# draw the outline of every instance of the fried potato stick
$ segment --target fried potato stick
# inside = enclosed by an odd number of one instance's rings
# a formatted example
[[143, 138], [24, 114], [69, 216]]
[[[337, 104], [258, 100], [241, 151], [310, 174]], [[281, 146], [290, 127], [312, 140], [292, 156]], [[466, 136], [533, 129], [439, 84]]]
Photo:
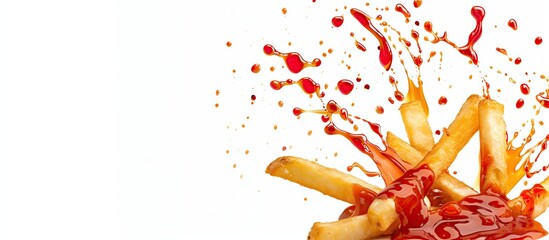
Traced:
[[508, 187], [507, 164], [507, 147], [506, 126], [503, 118], [504, 106], [496, 101], [488, 99], [483, 99], [479, 104], [479, 127], [480, 149], [480, 169], [481, 173], [480, 184], [480, 188], [481, 192], [485, 192], [489, 190], [499, 194], [504, 195], [509, 191], [511, 186]]
[[[461, 199], [466, 196], [477, 194], [477, 192], [466, 184], [444, 171], [436, 180], [433, 187], [441, 190], [451, 198], [451, 200], [457, 201]], [[425, 154], [420, 153], [420, 152], [411, 146], [392, 132], [387, 132], [387, 143], [403, 160], [408, 162], [415, 166], [424, 158]]]
[[[425, 164], [433, 171], [436, 179], [451, 165], [461, 150], [478, 130], [479, 126], [478, 115], [478, 106], [483, 97], [476, 95], [471, 95], [462, 106], [456, 117], [446, 132], [432, 150], [428, 152], [421, 162], [416, 165], [421, 166]], [[398, 216], [395, 210], [395, 204], [393, 199], [388, 198], [386, 199], [376, 198], [371, 204], [368, 212], [369, 220], [382, 231], [386, 230], [398, 220]]]
[[284, 156], [278, 158], [269, 164], [266, 169], [266, 173], [294, 182], [306, 187], [313, 189], [337, 199], [353, 204], [356, 204], [352, 185], [357, 184], [378, 193], [382, 190], [378, 187], [368, 183], [350, 174], [344, 173], [336, 169], [323, 166], [315, 162], [292, 156]]
[[401, 105], [400, 111], [406, 132], [411, 146], [418, 150], [421, 153], [425, 154], [431, 150], [434, 145], [434, 140], [432, 130], [427, 118], [427, 116], [420, 101], [416, 100]]
[[379, 230], [376, 226], [371, 223], [367, 215], [361, 215], [353, 217], [333, 222], [321, 223], [319, 222], [315, 223], [309, 233], [308, 240], [358, 240], [369, 239], [380, 236], [390, 234], [396, 230], [397, 225], [384, 231]]

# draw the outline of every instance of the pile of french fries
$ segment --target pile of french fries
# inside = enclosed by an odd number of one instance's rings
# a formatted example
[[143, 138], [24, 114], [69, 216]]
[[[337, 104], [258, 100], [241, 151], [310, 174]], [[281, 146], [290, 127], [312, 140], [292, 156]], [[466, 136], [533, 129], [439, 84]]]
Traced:
[[[433, 187], [443, 191], [452, 201], [457, 201], [467, 196], [477, 194], [477, 191], [449, 174], [447, 170], [461, 150], [478, 130], [480, 141], [480, 156], [485, 164], [481, 164], [480, 192], [491, 191], [505, 196], [516, 183], [508, 183], [507, 176], [507, 148], [506, 127], [503, 116], [504, 108], [502, 104], [490, 99], [484, 99], [477, 95], [470, 95], [462, 106], [454, 120], [444, 132], [439, 141], [435, 144], [432, 131], [420, 101], [413, 101], [402, 104], [400, 110], [409, 142], [409, 144], [391, 132], [387, 133], [386, 142], [403, 160], [417, 167], [426, 164], [435, 174], [435, 183]], [[273, 161], [266, 169], [266, 173], [288, 180], [318, 191], [324, 194], [351, 204], [357, 204], [353, 191], [353, 185], [357, 184], [378, 194], [382, 189], [347, 173], [323, 166], [315, 162], [292, 156], [283, 156]], [[308, 239], [313, 240], [343, 239], [354, 240], [371, 239], [379, 236], [391, 234], [399, 228], [399, 219], [394, 200], [390, 198], [375, 198], [371, 204], [366, 214], [352, 217], [332, 222], [315, 222], [309, 233]], [[534, 198], [533, 219], [543, 213], [549, 204], [549, 191]], [[520, 209], [528, 199], [524, 199], [520, 196], [507, 202], [510, 209]], [[549, 176], [539, 184], [549, 190]]]

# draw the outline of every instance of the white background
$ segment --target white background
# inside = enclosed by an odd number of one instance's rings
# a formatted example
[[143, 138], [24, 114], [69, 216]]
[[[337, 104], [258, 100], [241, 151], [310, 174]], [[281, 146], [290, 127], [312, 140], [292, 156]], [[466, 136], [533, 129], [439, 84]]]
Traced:
[[[357, 104], [350, 110], [404, 137], [397, 106], [385, 101], [393, 90], [376, 59], [375, 40], [351, 18], [344, 6], [361, 8], [372, 15], [384, 14], [384, 20], [399, 25], [403, 17], [391, 10], [396, 3], [372, 3], [367, 9], [363, 3], [330, 3], [326, 1], [219, 1], [215, 2], [160, 1], [0, 1], [0, 239], [212, 239], [221, 237], [232, 239], [304, 239], [314, 221], [334, 221], [346, 204], [263, 173], [270, 161], [281, 155], [294, 155], [317, 160], [322, 164], [342, 169], [356, 160], [372, 170], [373, 165], [342, 138], [324, 135], [317, 115], [304, 115], [299, 121], [290, 113], [293, 107], [316, 109], [323, 107], [320, 102], [305, 96], [292, 86], [276, 93], [267, 86], [270, 80], [311, 76], [323, 83], [330, 82], [330, 98], [338, 98], [341, 105]], [[529, 95], [524, 109], [517, 111], [513, 106], [519, 93], [518, 86], [496, 71], [508, 72], [519, 83], [527, 81], [524, 72], [529, 71], [533, 86], [547, 87], [538, 74], [548, 74], [549, 36], [544, 2], [540, 1], [519, 4], [508, 2], [489, 3], [478, 1], [435, 3], [424, 1], [422, 8], [414, 9], [411, 1], [405, 1], [413, 20], [432, 21], [440, 32], [448, 29], [450, 38], [463, 45], [475, 23], [468, 10], [478, 3], [486, 8], [485, 32], [476, 46], [480, 56], [481, 73], [447, 45], [437, 45], [438, 49], [445, 52], [442, 72], [434, 62], [422, 72], [431, 105], [430, 119], [435, 130], [447, 126], [468, 94], [482, 93], [479, 76], [485, 74], [492, 85], [492, 97], [507, 104], [506, 118], [510, 131], [520, 130], [520, 124], [533, 116], [534, 94], [545, 88], [538, 88]], [[318, 69], [307, 69], [295, 76], [282, 67], [282, 60], [262, 54], [262, 45], [270, 43], [282, 51], [299, 51], [308, 61], [333, 47], [334, 51]], [[475, 185], [478, 138], [474, 139], [451, 169], [457, 171], [457, 177]], [[379, 90], [365, 92], [359, 83], [352, 95], [344, 97], [332, 89], [340, 78], [354, 79], [358, 73]], [[512, 57], [521, 56], [524, 62], [517, 67], [494, 50], [497, 46], [506, 48]], [[366, 38], [367, 52], [363, 53], [354, 48], [351, 31]], [[334, 30], [330, 22], [332, 16], [347, 14], [343, 27]], [[519, 30], [513, 31], [505, 25], [510, 18], [517, 19]], [[402, 72], [396, 73], [401, 92], [407, 89]], [[252, 74], [249, 69], [255, 62], [264, 66], [260, 74]], [[436, 102], [442, 94], [449, 98], [448, 106], [438, 106]], [[532, 44], [535, 36], [542, 36], [546, 42], [539, 46]], [[387, 112], [379, 116], [373, 109], [381, 103]], [[538, 219], [549, 228], [549, 217], [546, 213]], [[375, 6], [392, 8], [389, 12], [375, 12]], [[536, 119], [543, 119], [549, 111], [543, 108]], [[251, 94], [258, 95], [254, 105], [249, 104]], [[278, 100], [284, 100], [284, 107], [277, 107]], [[277, 67], [273, 73], [267, 70], [271, 65]], [[352, 70], [345, 70], [345, 64], [353, 65]], [[225, 44], [228, 40], [234, 44], [229, 49]], [[546, 129], [539, 127], [537, 132], [548, 133]], [[547, 156], [541, 161], [548, 165]], [[371, 182], [380, 184], [378, 177]], [[289, 11], [283, 16], [281, 8]]]

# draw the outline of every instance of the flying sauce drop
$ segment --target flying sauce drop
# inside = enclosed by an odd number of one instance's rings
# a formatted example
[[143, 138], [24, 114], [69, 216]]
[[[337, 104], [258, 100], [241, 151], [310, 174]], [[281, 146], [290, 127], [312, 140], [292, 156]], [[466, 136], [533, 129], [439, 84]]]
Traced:
[[332, 21], [332, 25], [335, 27], [339, 27], [343, 24], [344, 20], [343, 16], [337, 16], [333, 17], [331, 21]]
[[467, 44], [463, 46], [458, 48], [458, 51], [462, 54], [469, 57], [473, 62], [476, 66], [478, 63], [478, 58], [477, 54], [474, 50], [473, 47], [475, 43], [479, 40], [482, 34], [482, 22], [484, 18], [485, 14], [485, 9], [480, 6], [474, 6], [471, 10], [471, 14], [474, 18], [476, 22], [476, 26], [474, 30], [470, 33]]
[[518, 25], [515, 19], [511, 19], [508, 21], [508, 25], [511, 29], [516, 30], [518, 29]]
[[536, 45], [540, 45], [543, 41], [543, 39], [542, 38], [538, 36], [539, 37], [536, 37], [535, 41], [534, 41]]
[[363, 12], [358, 9], [354, 8], [350, 10], [352, 15], [371, 33], [374, 35], [379, 42], [380, 46], [379, 60], [384, 69], [388, 71], [391, 66], [393, 57], [391, 49], [385, 37], [381, 33], [380, 31], [375, 28], [370, 20], [371, 18]]
[[309, 67], [317, 67], [321, 65], [321, 59], [316, 58], [311, 62], [306, 62], [300, 54], [296, 52], [284, 53], [278, 52], [272, 45], [268, 44], [263, 47], [264, 54], [269, 55], [275, 55], [281, 57], [284, 61], [289, 70], [293, 73], [297, 73], [301, 72], [304, 68]]
[[344, 95], [348, 95], [354, 88], [354, 83], [350, 80], [344, 79], [339, 81], [338, 80], [337, 86], [340, 92]]

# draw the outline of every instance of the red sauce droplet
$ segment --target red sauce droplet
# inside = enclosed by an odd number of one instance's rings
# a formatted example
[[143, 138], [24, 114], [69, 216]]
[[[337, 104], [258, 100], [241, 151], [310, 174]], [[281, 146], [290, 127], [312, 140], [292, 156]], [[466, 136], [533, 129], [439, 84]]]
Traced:
[[255, 64], [251, 67], [251, 71], [254, 73], [259, 73], [261, 69], [261, 68], [260, 64]]
[[411, 34], [412, 38], [415, 38], [413, 39], [418, 40], [419, 38], [419, 33], [417, 31], [413, 30], [411, 30]]
[[447, 104], [447, 98], [445, 96], [441, 96], [438, 101], [439, 106], [440, 105], [444, 105]]
[[413, 3], [413, 4], [415, 8], [419, 8], [422, 4], [422, 0], [414, 0]]
[[370, 89], [370, 85], [369, 84], [365, 84], [364, 87], [365, 89], [369, 90]]
[[331, 21], [332, 21], [332, 25], [335, 27], [339, 27], [343, 24], [344, 20], [343, 16], [337, 16], [333, 17]]
[[411, 17], [411, 15], [409, 11], [400, 3], [398, 3], [397, 5], [396, 3], [395, 10], [398, 12], [402, 13], [406, 19], [406, 22], [408, 22], [410, 17]]
[[368, 31], [374, 35], [379, 42], [380, 46], [380, 50], [379, 57], [380, 62], [385, 69], [385, 70], [389, 70], [391, 66], [392, 62], [392, 58], [393, 58], [391, 49], [387, 41], [380, 31], [375, 28], [372, 24], [370, 20], [371, 18], [363, 12], [358, 9], [354, 8], [351, 9], [351, 13]]
[[514, 30], [517, 30], [518, 28], [518, 27], [517, 23], [515, 19], [510, 19], [508, 22], [508, 26]]
[[549, 91], [548, 89], [545, 93], [546, 96], [543, 96], [544, 93], [543, 92], [537, 95], [536, 98], [536, 99], [543, 107], [548, 108], [549, 108]]
[[304, 60], [300, 54], [295, 52], [285, 53], [278, 52], [272, 45], [268, 44], [263, 47], [264, 54], [269, 55], [276, 55], [284, 59], [285, 63], [289, 70], [293, 73], [298, 73], [307, 67], [317, 67], [321, 65], [321, 63], [320, 59], [316, 58], [311, 62], [308, 62]]
[[297, 107], [292, 110], [292, 111], [295, 116], [297, 116], [301, 115], [304, 111], [301, 109]]
[[251, 100], [254, 101], [256, 100], [256, 95], [251, 95]]
[[231, 47], [232, 46], [232, 42], [228, 41], [227, 40], [226, 45], [227, 47]]
[[496, 50], [497, 51], [501, 53], [502, 54], [507, 55], [508, 54], [506, 50], [507, 49], [497, 47]]
[[360, 50], [364, 52], [367, 50], [365, 46], [361, 43], [356, 40], [355, 41], [355, 46]]
[[514, 61], [515, 64], [517, 65], [521, 63], [522, 61], [520, 57], [517, 57]]
[[516, 108], [519, 109], [523, 107], [524, 105], [524, 100], [521, 98], [517, 100], [516, 104]]
[[522, 94], [526, 95], [530, 93], [530, 89], [529, 85], [525, 84], [527, 83], [522, 83], [520, 86], [520, 90]]
[[354, 89], [354, 84], [351, 80], [343, 79], [344, 80], [340, 80], [337, 84], [337, 86], [339, 90], [342, 94], [347, 95]]
[[319, 91], [321, 90], [320, 85], [310, 78], [306, 77], [302, 78], [297, 81], [294, 81], [290, 79], [283, 81], [272, 80], [270, 83], [271, 88], [275, 90], [280, 90], [282, 87], [290, 85], [298, 84], [305, 93], [310, 94], [315, 94], [316, 92], [317, 97], [321, 98], [324, 97], [324, 92]]
[[536, 45], [540, 45], [543, 41], [543, 39], [542, 38], [538, 36], [537, 38], [536, 36], [535, 43]]
[[389, 83], [394, 84], [396, 83], [396, 81], [394, 77], [393, 76], [389, 76]]
[[427, 32], [432, 33], [433, 31], [433, 25], [430, 21], [426, 21], [424, 24], [424, 28]]
[[474, 51], [473, 46], [480, 38], [482, 34], [482, 22], [484, 18], [485, 14], [485, 9], [480, 6], [474, 6], [471, 10], [471, 14], [474, 18], [476, 22], [476, 26], [474, 30], [470, 33], [467, 44], [463, 46], [458, 48], [458, 51], [462, 54], [469, 57], [473, 62], [475, 65], [478, 64], [478, 57], [476, 52]]
[[405, 97], [402, 92], [401, 92], [397, 90], [397, 91], [394, 92], [395, 99], [397, 99], [399, 101], [403, 101]]
[[376, 108], [376, 113], [381, 114], [385, 113], [384, 112], [384, 108], [383, 107], [378, 105]]

